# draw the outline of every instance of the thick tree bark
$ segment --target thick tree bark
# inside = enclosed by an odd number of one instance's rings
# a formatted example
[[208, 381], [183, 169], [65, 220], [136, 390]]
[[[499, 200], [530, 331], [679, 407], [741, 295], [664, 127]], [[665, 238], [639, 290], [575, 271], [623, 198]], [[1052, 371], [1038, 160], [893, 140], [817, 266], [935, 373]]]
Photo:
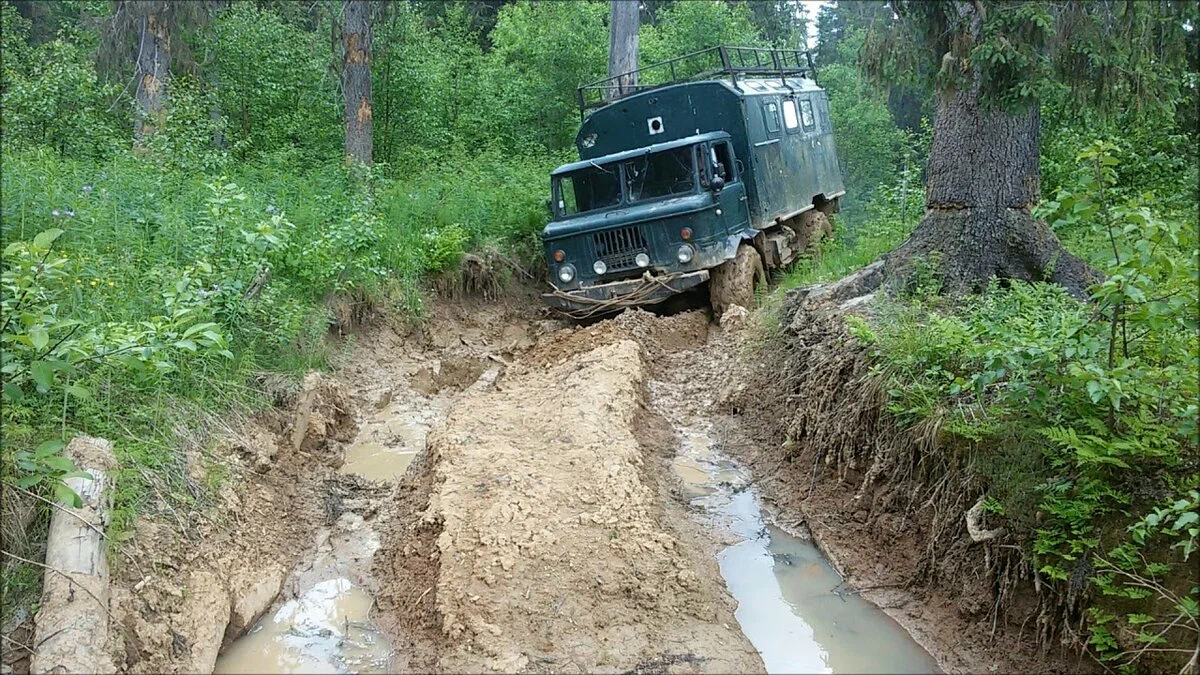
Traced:
[[169, 9], [165, 1], [150, 2], [140, 13], [134, 47], [136, 90], [135, 96], [137, 107], [134, 128], [134, 147], [143, 147], [148, 139], [162, 129], [165, 120], [167, 99], [166, 84], [169, 79], [171, 66], [170, 27], [167, 15]]
[[372, 45], [369, 0], [343, 0], [343, 48], [342, 81], [345, 105], [345, 162], [350, 163], [360, 163], [367, 166], [372, 165], [372, 86], [370, 69]]
[[[936, 262], [943, 292], [954, 294], [980, 291], [992, 277], [1030, 281], [1053, 281], [1081, 299], [1097, 276], [1083, 261], [1066, 250], [1045, 223], [1034, 219], [1030, 211], [1040, 197], [1039, 140], [1040, 117], [1036, 106], [1020, 112], [986, 107], [980, 101], [981, 84], [978, 69], [971, 70], [966, 83], [939, 95], [928, 167], [926, 189], [926, 215], [908, 239], [886, 257], [885, 279], [893, 291], [912, 283], [914, 269]], [[969, 44], [978, 36], [981, 22], [975, 2], [954, 3], [970, 27]], [[954, 68], [961, 61], [948, 61]]]
[[608, 73], [610, 78], [630, 73], [617, 81], [615, 86], [606, 92], [604, 100], [614, 100], [632, 92], [638, 83], [636, 74], [631, 72], [637, 69], [640, 19], [639, 0], [612, 0], [611, 4]]

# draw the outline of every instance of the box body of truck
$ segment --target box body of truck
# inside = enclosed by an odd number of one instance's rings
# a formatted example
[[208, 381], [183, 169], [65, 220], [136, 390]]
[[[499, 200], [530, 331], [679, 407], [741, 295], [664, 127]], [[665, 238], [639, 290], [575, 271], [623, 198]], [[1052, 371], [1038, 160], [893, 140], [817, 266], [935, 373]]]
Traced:
[[[542, 233], [553, 290], [543, 297], [558, 310], [577, 315], [654, 303], [707, 281], [711, 270], [734, 259], [741, 244], [753, 245], [766, 267], [782, 266], [795, 257], [795, 224], [807, 211], [835, 212], [844, 192], [825, 92], [817, 86], [808, 55], [797, 51], [723, 47], [697, 52], [718, 58], [717, 70], [678, 81], [641, 85], [636, 92], [590, 110], [587, 96], [612, 85], [614, 78], [580, 88], [580, 104], [585, 113], [576, 142], [581, 159], [552, 172], [552, 220]], [[744, 65], [748, 55], [754, 55], [759, 65]]]

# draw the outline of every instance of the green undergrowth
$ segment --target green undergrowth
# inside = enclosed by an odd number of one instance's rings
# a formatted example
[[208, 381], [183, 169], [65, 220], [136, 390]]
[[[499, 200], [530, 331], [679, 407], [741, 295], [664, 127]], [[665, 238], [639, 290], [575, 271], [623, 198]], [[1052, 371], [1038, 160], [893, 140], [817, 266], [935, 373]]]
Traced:
[[[203, 506], [222, 483], [218, 465], [209, 463], [204, 477], [189, 474], [185, 451], [199, 452], [213, 432], [271, 402], [260, 383], [265, 372], [297, 380], [308, 370], [326, 368], [337, 343], [329, 335], [339, 295], [382, 308], [393, 317], [420, 320], [428, 281], [440, 274], [455, 274], [463, 254], [480, 249], [502, 251], [509, 260], [529, 260], [537, 254], [536, 235], [544, 223], [543, 183], [554, 158], [506, 157], [492, 151], [456, 158], [410, 173], [383, 166], [361, 175], [333, 163], [300, 173], [287, 170], [287, 154], [255, 162], [218, 166], [212, 171], [185, 171], [125, 152], [104, 161], [65, 159], [50, 150], [5, 151], [0, 231], [3, 235], [3, 395], [0, 476], [11, 496], [32, 493], [69, 503], [77, 499], [62, 481], [76, 472], [60, 451], [76, 433], [113, 440], [119, 464], [108, 540], [115, 544], [129, 536], [140, 513], [187, 514]], [[37, 577], [25, 566], [7, 565], [0, 586], [6, 612], [31, 600]]]
[[1200, 449], [1196, 424], [1200, 397], [1196, 225], [1195, 210], [1159, 211], [1152, 195], [1118, 186], [1119, 153], [1112, 143], [1094, 142], [1077, 155], [1080, 171], [1040, 211], [1067, 241], [1075, 242], [1107, 276], [1091, 289], [1090, 303], [1078, 303], [1057, 285], [992, 282], [983, 294], [963, 301], [940, 296], [934, 262], [912, 295], [878, 301], [873, 319], [848, 318], [850, 331], [870, 346], [876, 374], [886, 382], [889, 412], [905, 427], [937, 419], [947, 445], [963, 453], [986, 485], [985, 509], [1009, 531], [1042, 579], [1064, 597], [1087, 597], [1083, 639], [1099, 658], [1127, 669], [1179, 667], [1194, 648], [1200, 627], [1200, 591], [1195, 576], [1200, 516]]
[[[903, 242], [923, 215], [923, 190], [917, 170], [902, 173], [896, 184], [879, 186], [869, 200], [834, 216], [835, 230], [833, 236], [810, 250], [777, 279], [770, 290], [761, 290], [758, 299], [759, 310], [754, 314], [755, 333], [767, 338], [777, 332], [783, 304], [789, 291], [809, 285], [832, 282], [874, 261]], [[752, 340], [746, 348], [755, 347]]]
[[896, 185], [879, 187], [876, 194], [862, 209], [862, 215], [834, 216], [835, 232], [831, 239], [821, 242], [816, 249], [795, 263], [779, 282], [780, 294], [801, 286], [834, 281], [859, 268], [872, 262], [902, 243], [923, 215], [923, 189], [914, 170], [913, 175]]

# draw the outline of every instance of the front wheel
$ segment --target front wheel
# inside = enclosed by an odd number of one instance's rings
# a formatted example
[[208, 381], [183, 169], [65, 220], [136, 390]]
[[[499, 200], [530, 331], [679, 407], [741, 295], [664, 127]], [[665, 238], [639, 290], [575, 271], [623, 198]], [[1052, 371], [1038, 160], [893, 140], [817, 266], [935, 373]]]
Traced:
[[712, 270], [709, 283], [710, 301], [715, 316], [719, 318], [730, 307], [737, 304], [749, 310], [754, 299], [755, 285], [766, 280], [761, 256], [751, 245], [744, 243], [739, 246], [735, 257]]

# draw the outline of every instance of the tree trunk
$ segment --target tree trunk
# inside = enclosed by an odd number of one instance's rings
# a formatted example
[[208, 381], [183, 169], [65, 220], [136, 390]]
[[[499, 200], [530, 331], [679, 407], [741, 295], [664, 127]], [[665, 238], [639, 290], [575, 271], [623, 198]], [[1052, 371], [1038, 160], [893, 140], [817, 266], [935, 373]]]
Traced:
[[[908, 239], [886, 257], [885, 277], [890, 288], [896, 290], [913, 284], [915, 271], [925, 265], [935, 265], [943, 293], [957, 294], [980, 291], [992, 277], [1030, 281], [1052, 281], [1065, 287], [1072, 295], [1082, 298], [1097, 275], [1083, 261], [1065, 249], [1045, 223], [1034, 219], [1030, 211], [1040, 197], [1039, 140], [1040, 116], [1036, 106], [1018, 112], [982, 106], [979, 70], [973, 67], [966, 83], [939, 94], [926, 182], [926, 215]], [[964, 54], [979, 35], [981, 20], [975, 2], [954, 3], [969, 28], [960, 54]], [[947, 67], [959, 67], [960, 53], [947, 54]]]
[[637, 74], [631, 72], [637, 69], [640, 19], [639, 0], [612, 0], [611, 5], [608, 74], [610, 78], [628, 74], [618, 80], [612, 88], [605, 92], [605, 101], [611, 101], [633, 92], [637, 84]]
[[138, 20], [138, 32], [134, 48], [137, 89], [135, 95], [137, 107], [134, 130], [134, 147], [144, 148], [146, 141], [163, 128], [166, 112], [166, 83], [170, 76], [171, 59], [169, 22], [166, 14], [169, 9], [166, 2], [153, 2], [144, 8]]
[[343, 48], [342, 81], [345, 105], [345, 162], [350, 163], [360, 163], [369, 167], [372, 163], [372, 88], [370, 68], [372, 43], [369, 0], [343, 0]]

